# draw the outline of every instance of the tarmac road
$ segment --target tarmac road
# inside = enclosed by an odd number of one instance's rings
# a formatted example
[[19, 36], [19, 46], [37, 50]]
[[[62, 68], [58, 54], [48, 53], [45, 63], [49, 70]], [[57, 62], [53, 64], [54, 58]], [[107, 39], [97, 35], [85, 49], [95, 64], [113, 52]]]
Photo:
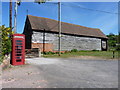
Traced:
[[59, 59], [41, 58], [30, 58], [25, 60], [27, 61], [25, 62], [29, 63], [29, 65], [25, 65], [21, 67], [16, 67], [8, 69], [3, 71], [2, 78], [2, 87], [5, 88], [118, 88], [118, 61], [116, 60], [92, 60], [68, 59]]

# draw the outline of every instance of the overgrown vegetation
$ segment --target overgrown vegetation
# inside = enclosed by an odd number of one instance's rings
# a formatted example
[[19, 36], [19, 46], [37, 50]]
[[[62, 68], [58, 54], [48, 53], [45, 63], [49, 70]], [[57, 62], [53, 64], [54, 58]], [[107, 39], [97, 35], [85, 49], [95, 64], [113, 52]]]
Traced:
[[113, 33], [109, 33], [111, 34], [107, 35], [108, 39], [108, 49], [111, 50], [118, 50], [116, 51], [120, 50], [120, 46], [118, 44], [118, 39], [119, 39], [118, 35], [114, 35]]
[[[73, 52], [69, 51], [67, 52], [66, 52], [62, 54], [60, 55], [62, 56], [58, 56], [58, 54], [45, 54], [44, 57], [57, 58], [68, 58], [72, 57], [85, 56], [92, 56], [103, 59], [113, 59], [113, 54], [113, 52], [111, 51], [79, 51], [75, 52], [71, 51]], [[118, 59], [118, 53], [116, 50], [115, 55], [114, 59], [115, 58], [116, 59]]]
[[78, 50], [76, 49], [72, 49], [71, 52], [78, 52]]
[[[45, 52], [43, 53], [42, 51], [42, 54], [47, 55], [59, 54], [59, 52], [54, 52], [48, 51], [50, 52]], [[61, 54], [63, 54], [62, 52]]]
[[34, 0], [34, 2], [39, 4], [44, 3], [48, 1], [52, 1], [50, 0]]
[[0, 64], [3, 60], [4, 56], [9, 54], [11, 51], [11, 42], [10, 35], [14, 33], [10, 31], [12, 30], [8, 27], [5, 27], [3, 24], [1, 27], [0, 25], [0, 29], [2, 33], [1, 32], [2, 40], [1, 38], [2, 43], [1, 52], [2, 50], [0, 57]]

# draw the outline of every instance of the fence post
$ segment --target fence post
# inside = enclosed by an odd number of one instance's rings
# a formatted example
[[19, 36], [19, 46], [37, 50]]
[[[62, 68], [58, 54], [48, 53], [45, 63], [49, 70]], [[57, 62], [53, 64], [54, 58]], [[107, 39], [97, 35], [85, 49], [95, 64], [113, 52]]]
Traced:
[[113, 60], [115, 56], [115, 51], [113, 49]]
[[39, 57], [41, 57], [41, 50], [39, 50]]

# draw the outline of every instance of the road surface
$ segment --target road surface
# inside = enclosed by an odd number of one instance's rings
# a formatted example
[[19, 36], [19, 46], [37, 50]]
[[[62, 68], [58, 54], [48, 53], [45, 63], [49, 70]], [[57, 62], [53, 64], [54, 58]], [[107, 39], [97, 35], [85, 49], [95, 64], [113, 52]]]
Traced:
[[118, 88], [118, 61], [116, 60], [90, 60], [72, 59], [60, 59], [42, 58], [29, 58], [25, 61], [30, 65], [26, 65], [12, 68], [4, 70], [2, 74], [2, 87], [5, 88]]

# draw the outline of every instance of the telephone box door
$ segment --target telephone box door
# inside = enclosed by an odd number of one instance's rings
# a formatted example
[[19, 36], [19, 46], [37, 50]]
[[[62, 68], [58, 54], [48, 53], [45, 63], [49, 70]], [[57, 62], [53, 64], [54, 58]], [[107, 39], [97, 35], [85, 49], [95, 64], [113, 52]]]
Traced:
[[11, 57], [12, 55], [11, 60], [11, 64], [14, 65], [23, 65], [25, 62], [25, 36], [22, 34], [14, 34], [12, 37], [12, 53]]

